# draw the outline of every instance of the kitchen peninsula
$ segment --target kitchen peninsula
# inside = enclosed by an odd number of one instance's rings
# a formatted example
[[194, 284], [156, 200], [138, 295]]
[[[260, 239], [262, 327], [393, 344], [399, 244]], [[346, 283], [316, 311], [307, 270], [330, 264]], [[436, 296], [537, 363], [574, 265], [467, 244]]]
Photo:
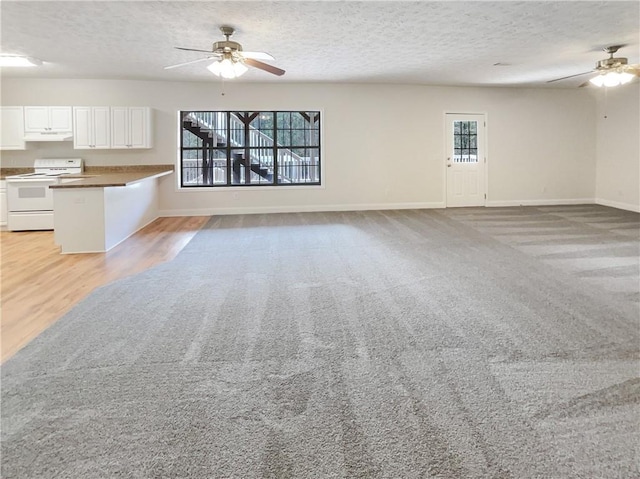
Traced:
[[106, 252], [158, 217], [158, 178], [174, 173], [172, 165], [150, 165], [146, 166], [105, 167], [87, 167], [83, 174], [63, 176], [59, 184], [52, 185], [54, 206], [54, 240], [61, 248], [61, 253], [87, 253]]

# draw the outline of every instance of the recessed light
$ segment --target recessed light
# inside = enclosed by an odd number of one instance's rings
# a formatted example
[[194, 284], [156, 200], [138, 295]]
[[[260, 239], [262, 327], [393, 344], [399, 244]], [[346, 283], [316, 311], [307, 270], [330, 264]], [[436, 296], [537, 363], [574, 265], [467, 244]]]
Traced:
[[0, 67], [29, 67], [38, 66], [42, 65], [42, 61], [38, 59], [30, 57], [17, 55], [0, 55]]

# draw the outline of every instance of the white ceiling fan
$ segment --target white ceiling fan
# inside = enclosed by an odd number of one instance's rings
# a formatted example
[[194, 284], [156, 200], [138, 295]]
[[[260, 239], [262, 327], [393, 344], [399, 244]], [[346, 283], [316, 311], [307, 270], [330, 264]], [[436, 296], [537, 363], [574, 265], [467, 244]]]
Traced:
[[234, 28], [227, 26], [223, 26], [219, 28], [227, 40], [214, 42], [212, 46], [211, 50], [207, 50], [179, 47], [174, 47], [180, 50], [207, 53], [205, 57], [190, 61], [164, 67], [164, 69], [172, 69], [196, 63], [213, 60], [213, 63], [207, 67], [211, 72], [218, 76], [229, 79], [239, 77], [248, 70], [247, 66], [256, 68], [278, 76], [284, 75], [285, 70], [279, 68], [263, 62], [259, 60], [274, 60], [274, 57], [267, 53], [263, 52], [258, 52], [244, 51], [240, 43], [229, 40], [230, 36], [234, 34]]
[[546, 82], [551, 83], [563, 80], [593, 73], [597, 73], [597, 75], [581, 85], [581, 87], [590, 84], [609, 87], [615, 86], [627, 83], [631, 81], [636, 77], [640, 77], [640, 65], [636, 64], [628, 64], [628, 59], [623, 57], [614, 57], [614, 54], [626, 45], [614, 45], [603, 48], [603, 50], [610, 55], [607, 59], [601, 60], [596, 63], [595, 69], [585, 72], [554, 79]]

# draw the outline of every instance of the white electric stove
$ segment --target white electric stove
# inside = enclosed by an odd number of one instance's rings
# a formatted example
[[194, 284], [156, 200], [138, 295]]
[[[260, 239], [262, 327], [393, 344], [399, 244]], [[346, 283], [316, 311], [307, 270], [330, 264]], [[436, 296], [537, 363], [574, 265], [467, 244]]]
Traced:
[[7, 226], [9, 231], [53, 230], [53, 198], [52, 191], [49, 186], [60, 182], [61, 176], [71, 174], [79, 174], [83, 172], [83, 159], [73, 158], [71, 159], [36, 159], [34, 163], [34, 172], [6, 177], [8, 217]]

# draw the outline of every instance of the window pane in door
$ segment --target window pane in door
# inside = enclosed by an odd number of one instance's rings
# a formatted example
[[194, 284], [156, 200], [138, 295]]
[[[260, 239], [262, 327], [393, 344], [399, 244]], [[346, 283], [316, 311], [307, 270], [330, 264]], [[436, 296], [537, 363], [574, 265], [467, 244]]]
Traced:
[[454, 121], [453, 147], [454, 153], [452, 160], [455, 163], [477, 163], [477, 121]]

